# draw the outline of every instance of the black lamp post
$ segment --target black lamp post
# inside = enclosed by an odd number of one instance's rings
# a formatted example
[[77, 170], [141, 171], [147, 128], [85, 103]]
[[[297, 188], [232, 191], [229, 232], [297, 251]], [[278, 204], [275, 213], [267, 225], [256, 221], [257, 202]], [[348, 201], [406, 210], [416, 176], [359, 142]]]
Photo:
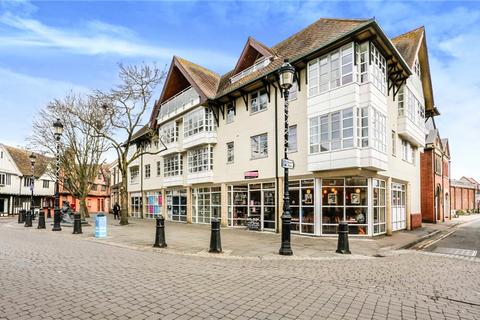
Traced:
[[34, 214], [34, 201], [33, 197], [34, 193], [34, 171], [36, 159], [36, 155], [32, 152], [30, 156], [29, 157], [31, 164], [32, 173], [30, 183], [31, 198], [30, 201], [30, 210], [28, 211], [27, 212], [26, 216], [25, 227], [32, 227], [32, 221]]
[[279, 255], [292, 255], [293, 253], [290, 242], [291, 236], [290, 224], [291, 224], [290, 202], [289, 195], [289, 171], [288, 150], [289, 144], [288, 140], [289, 134], [288, 111], [289, 101], [289, 90], [293, 84], [295, 69], [285, 58], [284, 62], [279, 71], [280, 87], [283, 91], [284, 101], [284, 158], [282, 161], [282, 165], [284, 168], [284, 185], [283, 208], [283, 213], [281, 217], [282, 221], [282, 240], [281, 247], [279, 251]]
[[53, 126], [55, 130], [56, 150], [56, 170], [55, 193], [54, 217], [54, 223], [52, 231], [60, 231], [62, 230], [60, 225], [61, 219], [59, 204], [59, 182], [60, 160], [59, 156], [60, 148], [60, 139], [63, 132], [63, 125], [60, 121], [60, 119], [57, 119]]

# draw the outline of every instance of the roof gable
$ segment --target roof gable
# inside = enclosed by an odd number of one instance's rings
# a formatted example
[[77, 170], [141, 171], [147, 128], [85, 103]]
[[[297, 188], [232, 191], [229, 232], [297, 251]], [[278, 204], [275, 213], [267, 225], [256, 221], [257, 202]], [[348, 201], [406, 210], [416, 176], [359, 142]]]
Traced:
[[444, 154], [449, 158], [450, 158], [450, 154], [449, 143], [448, 139], [444, 138], [446, 139], [441, 139], [441, 141], [443, 149]]
[[254, 65], [257, 60], [261, 58], [266, 58], [274, 56], [274, 51], [262, 43], [258, 41], [252, 37], [248, 37], [248, 39], [244, 47], [235, 67], [232, 72], [232, 76]]
[[159, 100], [156, 102], [150, 118], [150, 124], [152, 127], [158, 114], [161, 103], [162, 103], [176, 95], [176, 94], [189, 87], [192, 86], [200, 96], [202, 102], [214, 98], [220, 79], [219, 75], [201, 66], [179, 57], [174, 56], [171, 63]]
[[426, 39], [425, 29], [423, 26], [396, 37], [391, 40], [405, 60], [410, 68], [413, 69], [416, 60], [418, 59], [419, 61], [421, 73], [421, 79], [425, 102], [425, 108], [427, 115], [436, 116], [440, 114], [434, 103], [433, 90], [431, 78]]
[[[9, 146], [4, 146], [8, 152], [11, 158], [23, 176], [32, 176], [32, 169], [30, 159], [29, 157], [32, 152], [27, 151], [29, 150], [16, 148]], [[36, 157], [36, 160], [34, 173], [36, 178], [41, 177], [47, 170], [49, 163], [53, 161], [53, 158], [47, 157], [41, 154], [35, 153]]]

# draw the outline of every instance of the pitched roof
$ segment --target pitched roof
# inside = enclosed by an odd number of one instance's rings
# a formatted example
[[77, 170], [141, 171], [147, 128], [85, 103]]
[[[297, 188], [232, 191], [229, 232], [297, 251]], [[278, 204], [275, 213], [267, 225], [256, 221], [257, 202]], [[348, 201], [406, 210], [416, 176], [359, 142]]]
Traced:
[[[32, 152], [27, 150], [4, 145], [5, 148], [8, 152], [23, 176], [31, 176], [32, 172], [31, 162], [29, 157]], [[36, 160], [34, 173], [36, 178], [42, 176], [45, 172], [47, 168], [49, 163], [53, 163], [54, 159], [35, 152], [34, 153], [36, 156]]]
[[410, 68], [413, 68], [418, 50], [425, 30], [423, 26], [410, 31], [391, 39], [393, 43], [404, 58]]
[[336, 19], [322, 18], [313, 23], [302, 30], [293, 35], [270, 48], [277, 55], [269, 65], [248, 75], [231, 84], [230, 78], [235, 75], [233, 69], [222, 76], [217, 93], [217, 98], [222, 96], [229, 92], [239, 88], [254, 79], [267, 74], [277, 69], [282, 65], [285, 58], [294, 59], [305, 55], [318, 48], [372, 20], [368, 19]]
[[270, 57], [275, 55], [274, 51], [264, 44], [250, 36], [249, 36], [240, 56], [235, 67], [232, 72], [236, 74], [248, 68], [254, 64], [259, 55], [263, 57]]
[[474, 178], [470, 177], [461, 176], [463, 177], [459, 180], [465, 180], [471, 183], [475, 184], [479, 184]]
[[435, 142], [435, 140], [439, 134], [437, 129], [430, 129], [426, 137], [426, 139], [425, 143], [428, 144], [434, 144]]
[[473, 189], [476, 189], [476, 185], [474, 183], [464, 180], [451, 179], [450, 184], [452, 186], [457, 187], [461, 187]]
[[220, 75], [208, 69], [187, 60], [179, 57], [175, 57], [179, 63], [183, 66], [185, 70], [190, 76], [195, 83], [208, 99], [214, 99], [216, 92], [220, 79]]

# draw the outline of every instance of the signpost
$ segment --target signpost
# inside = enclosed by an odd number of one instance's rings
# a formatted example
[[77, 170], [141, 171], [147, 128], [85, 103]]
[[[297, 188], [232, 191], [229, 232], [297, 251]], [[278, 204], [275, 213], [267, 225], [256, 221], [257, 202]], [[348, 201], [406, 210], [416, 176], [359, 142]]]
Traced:
[[283, 159], [282, 158], [281, 163], [282, 168], [287, 169], [294, 169], [294, 161], [289, 159]]

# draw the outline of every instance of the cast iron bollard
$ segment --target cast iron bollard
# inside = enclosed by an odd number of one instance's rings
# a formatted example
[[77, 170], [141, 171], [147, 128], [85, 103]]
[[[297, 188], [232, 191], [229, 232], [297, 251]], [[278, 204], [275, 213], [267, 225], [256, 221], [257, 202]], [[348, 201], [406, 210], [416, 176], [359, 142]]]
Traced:
[[28, 210], [26, 213], [25, 225], [23, 226], [28, 227], [32, 227], [32, 214], [31, 210]]
[[52, 231], [60, 231], [62, 230], [61, 225], [61, 221], [62, 217], [61, 216], [60, 209], [54, 209], [54, 221]]
[[214, 217], [211, 221], [211, 232], [210, 247], [209, 252], [212, 253], [221, 253], [222, 251], [220, 233], [220, 221], [218, 218]]
[[339, 232], [338, 239], [338, 244], [337, 248], [336, 253], [347, 254], [351, 254], [350, 249], [349, 251], [348, 232], [348, 223], [345, 221], [343, 221], [339, 223], [339, 229], [338, 234]]
[[81, 217], [80, 213], [76, 213], [75, 212], [74, 217], [73, 234], [82, 234]]
[[49, 218], [50, 220], [51, 216], [51, 208], [48, 208], [47, 211], [47, 218]]
[[39, 213], [38, 224], [37, 229], [44, 229], [46, 228], [45, 223], [45, 213], [42, 209]]
[[20, 224], [25, 222], [26, 214], [25, 209], [24, 211], [23, 209], [19, 211], [18, 216], [18, 223]]
[[160, 214], [156, 219], [156, 231], [155, 242], [153, 246], [153, 247], [162, 248], [168, 247], [167, 246], [165, 238], [165, 221], [164, 216]]

